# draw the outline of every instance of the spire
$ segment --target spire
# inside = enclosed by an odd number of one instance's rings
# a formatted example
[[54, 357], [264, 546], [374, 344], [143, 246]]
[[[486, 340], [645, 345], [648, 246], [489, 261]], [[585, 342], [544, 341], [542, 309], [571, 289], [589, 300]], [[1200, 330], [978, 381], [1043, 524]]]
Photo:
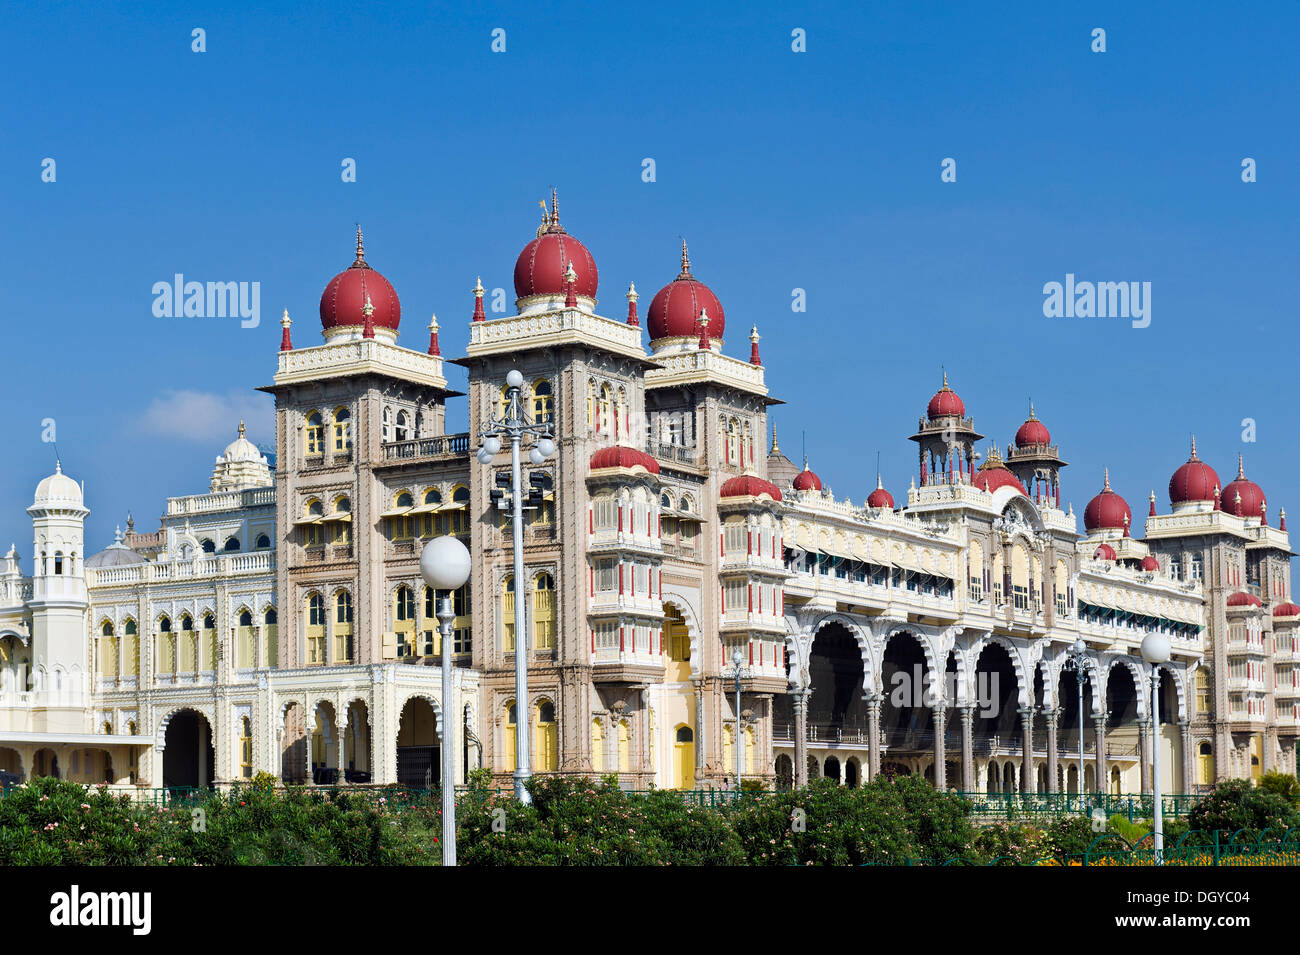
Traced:
[[1243, 456], [1239, 451], [1239, 463], [1237, 479], [1245, 479], [1244, 470], [1244, 465]]
[[1262, 499], [1260, 507], [1261, 526], [1268, 526], [1266, 510], [1266, 500]]
[[1123, 535], [1126, 538], [1130, 537], [1130, 519], [1128, 514], [1126, 513], [1123, 519], [1124, 526]]
[[682, 237], [681, 264], [681, 270], [678, 277], [678, 280], [692, 277], [688, 250], [686, 240]]
[[483, 298], [485, 290], [481, 282], [481, 277], [479, 277], [473, 290], [476, 300], [472, 320], [476, 322], [485, 321], [485, 314], [483, 304]]
[[1104, 483], [1103, 492], [1111, 490], [1109, 482], [1109, 472], [1107, 466], [1104, 470]]
[[238, 437], [242, 439], [245, 437], [246, 430], [244, 421], [241, 418], [238, 428]]
[[1033, 402], [1030, 398], [1030, 403], [1029, 420], [1036, 420]]
[[436, 314], [431, 314], [431, 320], [428, 327], [430, 332], [430, 342], [428, 350], [428, 354], [434, 356], [440, 356], [440, 351], [438, 339], [438, 335], [439, 325], [436, 318]]
[[115, 535], [114, 544], [121, 547], [123, 537], [120, 524], [115, 529]]
[[1214, 504], [1212, 509], [1216, 511], [1221, 510], [1221, 493], [1219, 485], [1216, 483], [1213, 490]]
[[556, 227], [560, 226], [558, 210], [558, 195], [556, 187], [552, 187], [551, 194], [551, 211], [550, 224]]
[[626, 294], [628, 301], [628, 311], [626, 324], [635, 327], [639, 327], [639, 319], [637, 309], [637, 302], [640, 296], [636, 291], [634, 282], [630, 282], [628, 291]]
[[883, 490], [883, 486], [882, 479], [880, 472], [878, 470], [877, 479], [877, 490]]
[[710, 350], [711, 346], [710, 340], [708, 334], [709, 317], [705, 308], [701, 308], [698, 322], [700, 329], [700, 336], [698, 346], [699, 350]]
[[368, 264], [365, 259], [364, 251], [362, 230], [359, 224], [357, 225], [356, 252], [356, 257], [351, 267], [354, 268], [369, 268]]
[[1193, 461], [1198, 460], [1197, 455], [1196, 443], [1194, 433], [1191, 437], [1191, 445], [1190, 460]]
[[363, 338], [372, 339], [375, 337], [372, 317], [375, 309], [367, 292], [365, 304], [363, 305], [362, 310], [364, 317]]
[[1286, 532], [1286, 513], [1285, 508], [1280, 508], [1280, 517], [1279, 530]]
[[759, 347], [758, 343], [760, 339], [756, 325], [752, 327], [750, 335], [751, 349], [750, 364], [757, 366], [762, 364], [759, 353]]
[[780, 450], [777, 438], [777, 432], [775, 424], [773, 422], [772, 431], [771, 454], [775, 454], [780, 452]]
[[942, 378], [942, 390], [946, 391], [950, 390], [946, 373], [946, 369], [943, 369]]
[[1149, 516], [1156, 516], [1156, 496], [1153, 488], [1150, 493], [1149, 502], [1150, 502], [1149, 509]]
[[571, 308], [576, 307], [576, 285], [577, 275], [574, 269], [571, 259], [568, 263], [563, 275], [566, 292], [565, 308]]
[[293, 349], [290, 332], [291, 321], [286, 307], [280, 323], [282, 327], [282, 339], [280, 347], [280, 351], [288, 351]]
[[132, 514], [129, 510], [128, 513], [126, 522], [127, 528], [127, 534], [130, 535], [134, 533], [134, 522]]

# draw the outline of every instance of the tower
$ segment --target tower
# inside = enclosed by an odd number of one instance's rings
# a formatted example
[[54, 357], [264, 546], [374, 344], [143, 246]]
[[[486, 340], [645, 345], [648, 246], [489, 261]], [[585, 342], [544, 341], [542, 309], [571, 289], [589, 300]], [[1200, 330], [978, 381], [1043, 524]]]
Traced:
[[944, 484], [970, 483], [974, 478], [974, 445], [984, 437], [974, 430], [972, 418], [966, 417], [964, 401], [949, 387], [945, 372], [941, 389], [932, 397], [927, 407], [926, 417], [919, 421], [918, 432], [909, 438], [919, 444], [920, 478], [922, 486]]
[[1059, 510], [1060, 506], [1060, 469], [1066, 466], [1066, 462], [1060, 459], [1057, 447], [1051, 443], [1051, 435], [1046, 427], [1036, 416], [1031, 402], [1029, 416], [1016, 432], [1014, 443], [1007, 453], [1006, 465], [1017, 477], [1028, 491], [1031, 498], [1039, 505], [1049, 504]]

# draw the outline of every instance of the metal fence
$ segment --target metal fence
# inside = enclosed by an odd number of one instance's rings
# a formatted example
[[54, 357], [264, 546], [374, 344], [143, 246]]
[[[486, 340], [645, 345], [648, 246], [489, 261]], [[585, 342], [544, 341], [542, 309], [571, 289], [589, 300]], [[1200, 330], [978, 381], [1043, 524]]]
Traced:
[[[1152, 795], [1092, 793], [984, 793], [958, 792], [960, 796], [971, 803], [973, 815], [1013, 819], [1079, 814], [1090, 815], [1099, 808], [1107, 816], [1120, 815], [1131, 821], [1150, 818], [1154, 810], [1154, 800]], [[1186, 817], [1202, 796], [1194, 794], [1164, 794], [1161, 798], [1162, 813], [1167, 818]]]

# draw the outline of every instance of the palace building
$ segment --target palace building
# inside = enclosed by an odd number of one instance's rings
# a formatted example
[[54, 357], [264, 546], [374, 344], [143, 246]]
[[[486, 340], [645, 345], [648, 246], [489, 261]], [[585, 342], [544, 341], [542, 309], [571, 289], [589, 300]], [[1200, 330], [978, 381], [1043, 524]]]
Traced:
[[[529, 720], [534, 772], [614, 775], [629, 789], [733, 786], [737, 753], [745, 774], [784, 787], [824, 775], [854, 786], [880, 772], [921, 772], [941, 787], [990, 792], [1149, 791], [1151, 747], [1160, 746], [1164, 792], [1190, 792], [1226, 778], [1296, 770], [1300, 674], [1284, 510], [1272, 525], [1263, 491], [1244, 472], [1225, 485], [1194, 449], [1169, 480], [1169, 513], [1151, 496], [1142, 536], [1107, 474], [1090, 476], [1082, 524], [1062, 497], [1062, 451], [1033, 409], [1005, 451], [989, 446], [946, 376], [917, 421], [918, 470], [898, 502], [879, 478], [857, 502], [834, 496], [805, 461], [801, 469], [781, 452], [767, 417], [771, 396], [754, 328], [744, 358], [726, 354], [727, 316], [719, 296], [696, 276], [686, 248], [642, 317], [633, 285], [622, 318], [597, 313], [597, 261], [561, 224], [555, 198], [515, 264], [516, 314], [488, 319], [478, 283], [464, 357], [468, 395], [448, 388], [435, 321], [400, 345], [402, 305], [394, 286], [367, 261], [359, 229], [354, 262], [328, 282], [318, 304], [323, 340], [295, 345], [287, 311], [270, 392], [277, 410], [274, 465], [242, 433], [217, 457], [207, 493], [170, 498], [156, 533], [128, 532], [87, 557], [85, 489], [59, 468], [38, 485], [31, 505], [33, 556], [0, 558], [0, 770], [143, 788], [233, 783], [265, 770], [291, 784], [436, 783], [445, 721], [458, 727], [457, 781], [482, 766], [508, 786], [518, 720]], [[527, 415], [552, 427], [558, 452], [524, 479], [542, 494], [524, 518], [524, 580], [513, 579], [511, 518], [491, 494], [510, 469], [508, 452], [481, 466], [478, 437], [504, 409], [506, 373], [520, 370]], [[473, 554], [471, 579], [455, 596], [453, 699], [443, 699], [435, 602], [417, 569], [423, 541], [456, 534]], [[1159, 721], [1152, 729], [1151, 672], [1138, 647], [1152, 631], [1169, 637], [1173, 657], [1158, 672]], [[514, 658], [527, 653], [529, 699], [515, 700]], [[1082, 706], [1070, 649], [1084, 643]], [[526, 633], [515, 632], [515, 600], [526, 601]], [[731, 659], [742, 652], [739, 715]]]

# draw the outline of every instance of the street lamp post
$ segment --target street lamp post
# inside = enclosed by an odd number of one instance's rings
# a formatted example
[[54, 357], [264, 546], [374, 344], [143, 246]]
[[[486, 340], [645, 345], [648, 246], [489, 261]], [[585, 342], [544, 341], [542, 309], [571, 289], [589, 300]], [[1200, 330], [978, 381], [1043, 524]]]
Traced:
[[1153, 837], [1154, 861], [1156, 865], [1163, 865], [1163, 835], [1160, 774], [1159, 703], [1159, 680], [1160, 666], [1170, 659], [1170, 640], [1159, 633], [1150, 633], [1144, 639], [1141, 646], [1141, 654], [1151, 668], [1152, 761], [1153, 781]]
[[744, 657], [742, 649], [738, 646], [733, 651], [732, 657], [735, 685], [735, 704], [736, 722], [735, 755], [736, 789], [737, 796], [741, 790], [742, 766], [742, 746], [741, 741], [742, 731], [741, 692], [742, 666]]
[[1086, 662], [1086, 645], [1083, 639], [1078, 637], [1067, 653], [1075, 671], [1078, 693], [1079, 748], [1078, 757], [1078, 793], [1080, 797], [1080, 808], [1083, 804], [1084, 772], [1084, 751], [1083, 728], [1084, 724], [1083, 705], [1083, 691], [1086, 675], [1084, 667]]
[[549, 423], [534, 424], [525, 414], [521, 398], [524, 376], [517, 370], [511, 370], [507, 376], [506, 408], [501, 419], [490, 414], [488, 425], [480, 434], [482, 444], [476, 456], [481, 464], [490, 465], [501, 448], [502, 438], [509, 441], [511, 453], [511, 494], [513, 561], [516, 755], [514, 777], [515, 797], [523, 803], [532, 801], [526, 785], [530, 775], [530, 727], [527, 700], [527, 636], [522, 584], [524, 574], [523, 561], [522, 520], [523, 503], [520, 452], [522, 439], [529, 434], [537, 439], [528, 457], [534, 466], [541, 464], [556, 451]]
[[428, 541], [422, 551], [419, 563], [422, 579], [436, 593], [445, 592], [439, 600], [437, 613], [441, 644], [441, 695], [442, 731], [440, 740], [442, 827], [442, 865], [456, 866], [455, 788], [454, 769], [456, 708], [452, 702], [452, 679], [451, 646], [455, 613], [451, 593], [465, 584], [469, 576], [471, 563], [469, 551], [457, 537], [445, 536]]

